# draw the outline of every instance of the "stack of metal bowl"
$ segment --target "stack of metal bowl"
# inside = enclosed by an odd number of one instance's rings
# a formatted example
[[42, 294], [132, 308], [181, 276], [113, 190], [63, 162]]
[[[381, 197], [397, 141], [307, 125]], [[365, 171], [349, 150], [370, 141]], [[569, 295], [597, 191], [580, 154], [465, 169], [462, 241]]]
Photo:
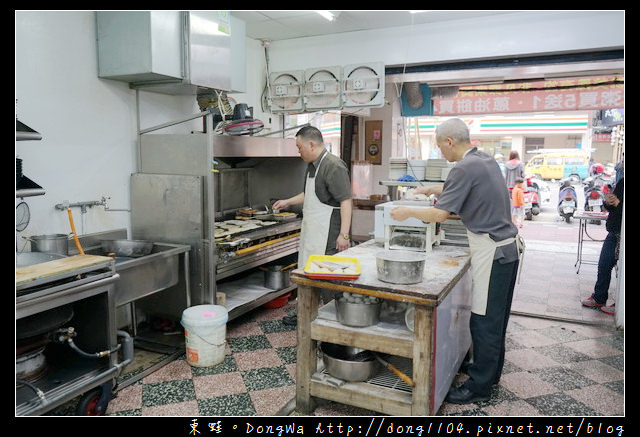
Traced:
[[364, 327], [377, 324], [379, 320], [382, 300], [373, 296], [369, 296], [345, 292], [335, 296], [335, 303], [337, 319], [342, 325], [357, 327]]

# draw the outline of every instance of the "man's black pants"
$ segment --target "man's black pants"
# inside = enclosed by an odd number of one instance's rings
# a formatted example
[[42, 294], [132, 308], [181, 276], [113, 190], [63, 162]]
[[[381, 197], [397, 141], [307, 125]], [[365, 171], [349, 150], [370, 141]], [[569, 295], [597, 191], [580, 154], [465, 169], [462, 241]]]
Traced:
[[476, 394], [489, 395], [492, 385], [497, 383], [500, 378], [504, 362], [506, 333], [517, 274], [519, 261], [503, 264], [497, 260], [493, 262], [489, 286], [486, 312], [485, 316], [471, 313], [470, 324], [473, 352], [473, 362], [468, 370], [469, 380], [465, 381], [465, 386]]

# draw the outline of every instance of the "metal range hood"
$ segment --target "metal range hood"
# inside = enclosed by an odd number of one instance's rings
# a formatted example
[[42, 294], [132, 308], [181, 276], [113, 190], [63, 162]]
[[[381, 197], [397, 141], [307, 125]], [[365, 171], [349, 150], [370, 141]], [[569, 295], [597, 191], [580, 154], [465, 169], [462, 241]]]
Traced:
[[38, 132], [16, 119], [16, 141], [29, 140], [42, 140], [42, 135]]

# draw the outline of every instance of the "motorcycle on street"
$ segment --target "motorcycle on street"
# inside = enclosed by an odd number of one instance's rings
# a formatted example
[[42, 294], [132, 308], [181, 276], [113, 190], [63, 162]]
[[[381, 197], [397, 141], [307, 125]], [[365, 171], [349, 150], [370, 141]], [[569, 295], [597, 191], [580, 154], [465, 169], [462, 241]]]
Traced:
[[[585, 201], [584, 210], [594, 212], [604, 212], [604, 196], [611, 192], [611, 188], [606, 177], [602, 172], [593, 176], [587, 178], [583, 181], [583, 185]], [[601, 220], [593, 220], [589, 223], [597, 224], [601, 224]]]
[[525, 208], [524, 206], [526, 220], [532, 220], [533, 215], [538, 215], [540, 212], [541, 203], [540, 198], [540, 190], [537, 184], [533, 181], [533, 177], [527, 177], [525, 180], [526, 184], [526, 188], [524, 194]]
[[575, 189], [571, 183], [571, 179], [569, 178], [563, 180], [559, 188], [558, 203], [558, 212], [563, 219], [569, 224], [577, 208], [578, 202], [578, 197]]

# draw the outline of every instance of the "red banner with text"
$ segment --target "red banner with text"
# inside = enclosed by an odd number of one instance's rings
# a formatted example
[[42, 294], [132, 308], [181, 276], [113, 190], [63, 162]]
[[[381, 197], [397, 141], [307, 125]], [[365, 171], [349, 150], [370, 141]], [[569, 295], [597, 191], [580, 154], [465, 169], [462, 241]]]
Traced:
[[556, 111], [594, 110], [624, 107], [624, 78], [620, 76], [608, 76], [606, 77], [596, 77], [486, 85], [464, 86], [459, 87], [457, 94], [451, 98], [433, 98], [433, 115], [442, 116], [458, 115]]

